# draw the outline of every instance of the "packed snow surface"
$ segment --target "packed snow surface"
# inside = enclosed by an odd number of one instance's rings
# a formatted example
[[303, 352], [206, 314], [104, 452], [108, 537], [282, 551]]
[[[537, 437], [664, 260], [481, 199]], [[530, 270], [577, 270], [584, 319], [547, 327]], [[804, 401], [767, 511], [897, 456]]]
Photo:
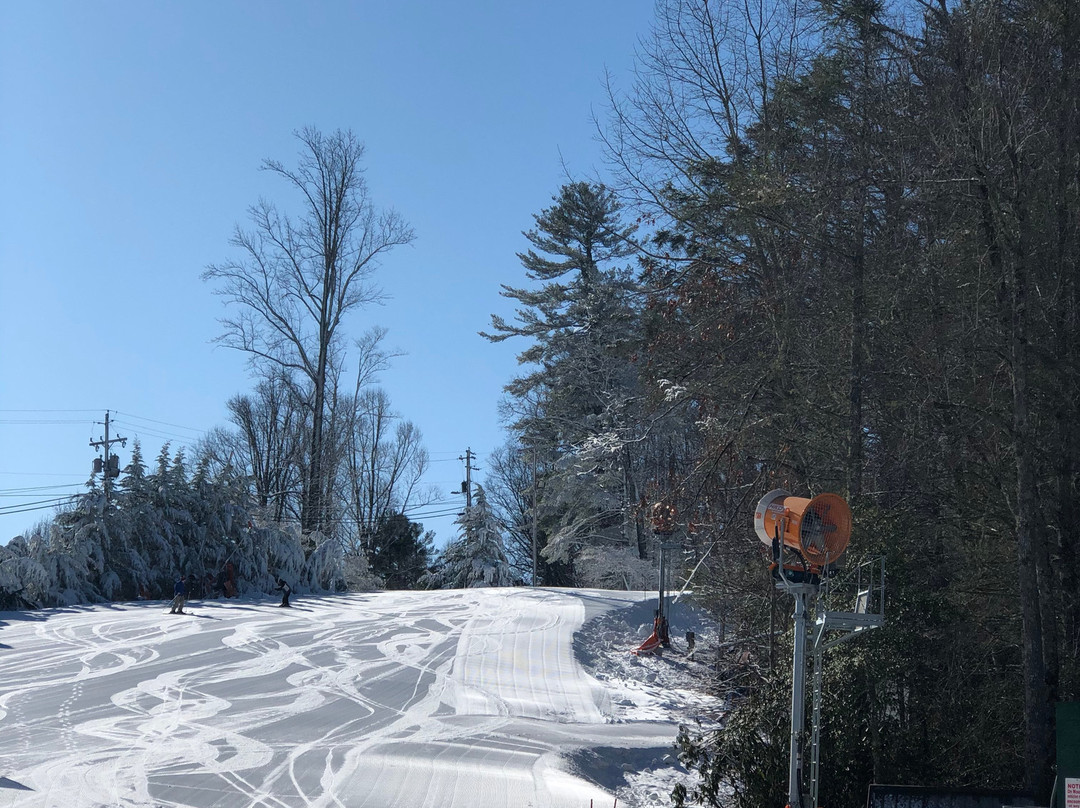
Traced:
[[288, 610], [269, 600], [191, 602], [185, 615], [169, 615], [166, 603], [149, 602], [0, 614], [0, 806], [79, 808], [102, 806], [256, 806], [297, 808], [301, 806], [487, 808], [506, 806], [645, 806], [666, 804], [670, 787], [682, 773], [671, 749], [679, 723], [716, 713], [717, 704], [684, 684], [697, 681], [691, 662], [680, 655], [639, 659], [628, 650], [647, 635], [654, 601], [637, 592], [495, 588], [301, 598]]

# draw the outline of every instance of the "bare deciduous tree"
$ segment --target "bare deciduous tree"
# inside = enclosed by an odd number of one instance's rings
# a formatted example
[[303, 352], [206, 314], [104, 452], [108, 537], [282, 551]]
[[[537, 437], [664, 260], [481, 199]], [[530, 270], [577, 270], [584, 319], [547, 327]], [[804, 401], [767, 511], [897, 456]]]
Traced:
[[276, 366], [299, 374], [310, 383], [310, 433], [309, 460], [302, 483], [301, 524], [304, 532], [327, 528], [326, 483], [333, 471], [326, 467], [326, 425], [331, 379], [344, 359], [341, 328], [347, 314], [381, 297], [371, 277], [384, 253], [413, 239], [413, 231], [394, 210], [378, 210], [370, 199], [361, 164], [365, 148], [351, 132], [338, 131], [328, 136], [309, 126], [296, 134], [303, 147], [295, 170], [275, 160], [265, 160], [262, 168], [279, 176], [300, 193], [301, 212], [295, 219], [264, 199], [250, 208], [251, 230], [237, 227], [231, 243], [241, 251], [241, 257], [208, 267], [202, 278], [218, 283], [216, 292], [235, 306], [223, 322], [222, 344], [248, 353], [255, 364]]
[[423, 446], [421, 432], [412, 422], [404, 421], [391, 409], [389, 397], [379, 387], [358, 392], [350, 401], [346, 429], [342, 439], [343, 464], [341, 484], [341, 499], [346, 502], [345, 517], [350, 526], [355, 526], [355, 538], [360, 546], [349, 548], [354, 552], [371, 551], [370, 541], [380, 527], [391, 515], [402, 513], [407, 509], [427, 505], [437, 497], [429, 487], [422, 486], [420, 481], [428, 466], [428, 455]]
[[288, 381], [279, 376], [261, 381], [253, 396], [245, 395], [234, 396], [227, 404], [231, 418], [238, 428], [243, 439], [242, 454], [252, 478], [257, 502], [279, 523], [291, 512], [290, 503], [295, 503], [299, 449], [298, 444], [301, 434], [301, 414], [298, 410], [295, 391]]

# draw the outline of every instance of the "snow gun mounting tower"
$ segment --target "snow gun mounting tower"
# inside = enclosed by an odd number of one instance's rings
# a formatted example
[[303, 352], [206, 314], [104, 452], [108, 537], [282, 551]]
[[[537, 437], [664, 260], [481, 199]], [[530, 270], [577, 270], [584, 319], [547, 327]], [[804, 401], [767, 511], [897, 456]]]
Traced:
[[671, 543], [670, 539], [676, 528], [677, 520], [677, 511], [669, 501], [661, 501], [654, 504], [650, 510], [650, 518], [654, 532], [659, 540], [659, 576], [657, 605], [652, 633], [633, 653], [639, 655], [643, 653], [659, 653], [662, 647], [670, 647], [669, 626], [666, 599], [666, 584], [668, 573], [667, 553], [674, 549], [678, 549], [680, 545]]
[[[818, 805], [820, 723], [824, 651], [866, 629], [878, 628], [884, 622], [884, 564], [882, 558], [863, 562], [841, 576], [838, 564], [847, 548], [851, 536], [852, 520], [848, 503], [836, 494], [822, 494], [810, 499], [794, 496], [780, 488], [763, 496], [755, 509], [754, 524], [756, 535], [771, 550], [771, 567], [777, 588], [793, 596], [795, 601], [789, 773], [787, 808], [814, 808]], [[814, 665], [810, 789], [808, 796], [802, 793], [802, 769], [805, 704], [806, 652], [811, 610], [814, 623], [812, 642]]]

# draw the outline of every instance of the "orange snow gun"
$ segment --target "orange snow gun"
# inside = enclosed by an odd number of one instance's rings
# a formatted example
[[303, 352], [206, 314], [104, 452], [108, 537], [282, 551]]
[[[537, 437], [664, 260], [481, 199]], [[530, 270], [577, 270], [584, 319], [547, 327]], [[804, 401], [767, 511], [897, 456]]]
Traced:
[[[778, 543], [793, 551], [808, 564], [810, 571], [820, 573], [824, 567], [836, 562], [846, 548], [850, 539], [852, 523], [850, 508], [842, 497], [830, 493], [822, 494], [810, 499], [792, 496], [787, 490], [777, 489], [763, 496], [755, 510], [754, 522], [755, 530], [762, 543], [771, 547]], [[774, 562], [779, 563], [779, 547], [774, 547]]]

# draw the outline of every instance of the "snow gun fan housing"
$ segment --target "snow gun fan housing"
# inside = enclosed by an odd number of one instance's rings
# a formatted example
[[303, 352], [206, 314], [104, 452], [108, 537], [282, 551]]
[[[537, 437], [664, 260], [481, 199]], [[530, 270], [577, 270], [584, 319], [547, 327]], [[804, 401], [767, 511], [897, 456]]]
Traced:
[[784, 489], [776, 489], [763, 496], [755, 510], [754, 522], [755, 530], [762, 543], [771, 547], [775, 538], [779, 538], [780, 543], [796, 553], [816, 571], [836, 562], [846, 548], [850, 539], [852, 523], [850, 508], [845, 500], [838, 495], [826, 493], [810, 499], [792, 496]]

